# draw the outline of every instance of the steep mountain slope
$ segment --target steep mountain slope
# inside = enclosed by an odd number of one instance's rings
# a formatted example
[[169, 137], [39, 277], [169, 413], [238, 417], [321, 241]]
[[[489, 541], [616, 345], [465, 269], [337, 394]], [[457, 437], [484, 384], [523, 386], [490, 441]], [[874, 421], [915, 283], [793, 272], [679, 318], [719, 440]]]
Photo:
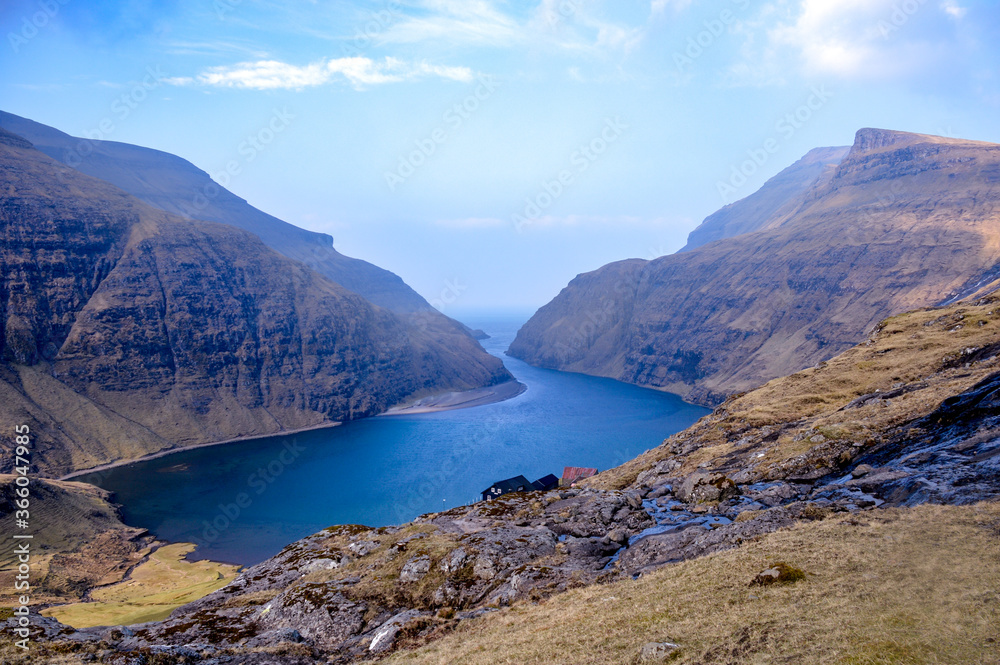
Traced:
[[670, 390], [699, 403], [716, 404], [724, 397], [827, 359], [857, 342], [880, 320], [892, 314], [989, 291], [996, 286], [1000, 259], [1000, 145], [880, 130], [859, 130], [854, 146], [830, 178], [818, 180], [791, 215], [780, 209], [760, 230], [652, 261], [628, 260], [577, 277], [551, 302], [539, 310], [519, 332], [508, 353], [543, 367], [588, 373]]
[[717, 240], [756, 231], [778, 223], [794, 212], [801, 205], [806, 195], [815, 185], [827, 182], [833, 175], [837, 166], [848, 154], [850, 147], [816, 148], [802, 158], [767, 181], [759, 190], [747, 197], [726, 206], [706, 218], [689, 236], [687, 244], [680, 251], [688, 251]]
[[378, 305], [400, 313], [420, 312], [444, 326], [445, 319], [395, 274], [364, 261], [344, 256], [335, 250], [331, 236], [305, 230], [260, 211], [213, 181], [208, 174], [182, 158], [160, 151], [118, 142], [75, 138], [51, 127], [0, 110], [0, 127], [26, 138], [45, 154], [83, 173], [106, 181], [157, 208], [183, 217], [229, 224], [254, 233], [268, 246], [284, 255], [302, 262], [339, 284]]
[[[275, 557], [245, 570], [230, 585], [178, 610], [164, 621], [133, 626], [130, 631], [87, 630], [47, 648], [82, 659], [101, 648], [106, 663], [126, 652], [186, 655], [194, 662], [266, 663], [276, 653], [285, 663], [366, 662], [396, 650], [390, 662], [643, 662], [638, 653], [649, 641], [679, 643], [675, 662], [878, 662], [878, 654], [911, 654], [904, 662], [989, 662], [995, 651], [1000, 510], [1000, 297], [912, 312], [883, 321], [869, 339], [819, 367], [785, 377], [729, 401], [708, 417], [635, 460], [560, 491], [518, 493], [426, 516], [399, 527], [334, 526], [290, 545]], [[803, 574], [781, 580], [779, 564]], [[53, 637], [61, 627], [42, 623]]]
[[[374, 305], [303, 265], [269, 250], [256, 236], [228, 225], [185, 220], [150, 207], [109, 184], [69, 169], [30, 147], [24, 139], [0, 130], [0, 385], [2, 421], [30, 425], [37, 436], [33, 460], [45, 473], [58, 474], [181, 445], [271, 433], [376, 414], [407, 398], [430, 393], [481, 387], [512, 379], [503, 366], [460, 329], [445, 331], [418, 324]], [[0, 432], [4, 445], [10, 444], [10, 432]]]

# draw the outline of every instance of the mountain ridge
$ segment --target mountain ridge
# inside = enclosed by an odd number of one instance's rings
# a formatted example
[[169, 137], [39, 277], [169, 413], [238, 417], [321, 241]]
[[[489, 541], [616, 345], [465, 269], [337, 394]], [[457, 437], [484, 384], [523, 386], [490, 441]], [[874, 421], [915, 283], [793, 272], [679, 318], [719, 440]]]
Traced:
[[208, 173], [181, 157], [164, 151], [113, 141], [77, 138], [38, 122], [0, 110], [0, 126], [31, 141], [37, 149], [56, 160], [81, 172], [108, 182], [159, 209], [184, 217], [228, 224], [247, 230], [261, 238], [269, 247], [289, 257], [302, 262], [350, 290], [354, 291], [376, 304], [400, 313], [418, 313], [436, 325], [442, 325], [447, 318], [442, 316], [395, 274], [362, 260], [344, 256], [334, 249], [334, 240], [331, 235], [306, 230], [262, 212], [214, 181]]
[[635, 260], [614, 263], [577, 277], [523, 326], [507, 353], [538, 366], [604, 376], [670, 391], [701, 404], [717, 405], [724, 397], [822, 361], [852, 346], [882, 319], [894, 313], [984, 293], [995, 286], [1000, 255], [1000, 145], [865, 129], [830, 176], [813, 184], [791, 216], [770, 218], [760, 229], [647, 262]]

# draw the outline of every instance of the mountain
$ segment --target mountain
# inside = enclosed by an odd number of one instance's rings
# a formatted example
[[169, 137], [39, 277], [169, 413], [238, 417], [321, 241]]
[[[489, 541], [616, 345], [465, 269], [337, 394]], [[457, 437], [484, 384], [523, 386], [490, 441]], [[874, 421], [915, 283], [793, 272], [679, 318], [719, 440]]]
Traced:
[[724, 207], [704, 220], [689, 236], [687, 244], [679, 251], [684, 252], [720, 239], [727, 238], [762, 229], [781, 222], [801, 205], [802, 199], [816, 184], [828, 181], [833, 175], [837, 166], [849, 152], [849, 147], [816, 148], [766, 182], [759, 190], [747, 197]]
[[356, 292], [375, 304], [400, 313], [420, 312], [435, 320], [436, 325], [443, 325], [444, 318], [395, 274], [364, 261], [344, 256], [334, 249], [332, 237], [326, 234], [307, 231], [260, 211], [219, 185], [204, 171], [178, 156], [161, 151], [118, 142], [77, 138], [45, 125], [16, 115], [0, 111], [0, 127], [27, 139], [40, 151], [80, 172], [106, 181], [154, 207], [187, 218], [217, 222], [238, 227], [257, 235], [269, 247], [289, 257], [304, 263], [347, 289]]
[[[229, 225], [184, 219], [152, 207], [105, 182], [79, 173], [35, 150], [27, 140], [0, 129], [0, 406], [3, 422], [29, 425], [34, 433], [33, 462], [46, 474], [58, 474], [184, 445], [280, 432], [377, 414], [406, 399], [432, 393], [481, 387], [511, 380], [509, 373], [460, 328], [399, 315], [373, 304], [313, 270], [266, 247], [257, 236]], [[1, 433], [5, 447], [11, 444], [10, 432]], [[3, 466], [9, 470], [12, 457], [4, 455]]]
[[539, 366], [603, 376], [672, 391], [692, 401], [713, 405], [730, 395], [828, 359], [858, 342], [882, 319], [896, 313], [989, 292], [1000, 283], [1000, 145], [875, 129], [862, 129], [850, 151], [829, 176], [820, 175], [806, 193], [796, 195], [794, 211], [768, 197], [754, 209], [774, 209], [771, 218], [751, 224], [760, 229], [650, 261], [628, 259], [577, 277], [523, 326], [507, 353]]
[[[712, 414], [640, 457], [566, 489], [513, 493], [388, 527], [333, 526], [289, 545], [276, 556], [241, 572], [229, 585], [175, 611], [167, 619], [122, 629], [88, 628], [76, 632], [35, 615], [32, 622], [46, 631], [38, 649], [105, 662], [145, 653], [192, 662], [288, 663], [370, 662], [373, 657], [408, 663], [608, 663], [663, 662], [640, 655], [669, 641], [669, 662], [879, 662], [878, 654], [920, 654], [910, 662], [989, 662], [995, 651], [1000, 511], [1000, 409], [1000, 297], [912, 312], [883, 321], [868, 339], [821, 366], [784, 377], [726, 402]], [[98, 602], [81, 605], [87, 617], [109, 611]]]

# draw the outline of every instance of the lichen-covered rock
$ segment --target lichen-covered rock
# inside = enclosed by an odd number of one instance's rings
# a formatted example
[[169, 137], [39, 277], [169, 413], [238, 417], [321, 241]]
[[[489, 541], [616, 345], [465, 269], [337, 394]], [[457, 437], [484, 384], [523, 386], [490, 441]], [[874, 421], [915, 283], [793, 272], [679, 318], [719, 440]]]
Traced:
[[415, 582], [423, 578], [429, 571], [431, 567], [431, 559], [427, 556], [418, 556], [406, 562], [400, 572], [400, 581], [404, 583]]
[[390, 650], [393, 646], [397, 636], [407, 623], [414, 619], [420, 617], [423, 613], [413, 610], [407, 610], [397, 614], [380, 626], [373, 633], [367, 650], [373, 654], [381, 654]]

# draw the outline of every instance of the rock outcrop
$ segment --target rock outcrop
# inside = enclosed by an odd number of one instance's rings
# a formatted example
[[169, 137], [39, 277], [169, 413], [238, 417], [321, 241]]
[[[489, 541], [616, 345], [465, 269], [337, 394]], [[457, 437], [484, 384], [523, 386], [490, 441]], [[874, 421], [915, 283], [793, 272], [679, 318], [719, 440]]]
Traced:
[[16, 115], [0, 111], [0, 127], [27, 139], [40, 151], [82, 173], [105, 181], [158, 209], [189, 219], [223, 223], [247, 230], [260, 238], [269, 247], [289, 257], [302, 262], [349, 290], [356, 292], [375, 304], [400, 314], [420, 312], [440, 326], [447, 320], [396, 275], [367, 262], [342, 255], [334, 249], [332, 237], [300, 228], [258, 210], [214, 181], [207, 173], [180, 157], [161, 151], [118, 142], [74, 137], [53, 128]]
[[[479, 388], [512, 379], [502, 365], [460, 329], [443, 332], [434, 322], [416, 321], [377, 306], [303, 265], [273, 252], [251, 233], [223, 224], [185, 220], [153, 208], [106, 183], [71, 170], [26, 145], [22, 139], [0, 130], [0, 390], [4, 422], [31, 426], [37, 445], [32, 459], [44, 473], [57, 474], [150, 453], [175, 446], [272, 433], [377, 414], [406, 399], [428, 393]], [[9, 447], [12, 432], [1, 432], [0, 441]]]
[[790, 212], [772, 197], [758, 206], [774, 215], [763, 223], [748, 210], [755, 232], [715, 241], [688, 251], [650, 261], [622, 261], [577, 277], [520, 330], [508, 353], [538, 366], [603, 376], [672, 391], [698, 403], [714, 405], [726, 397], [832, 357], [857, 343], [882, 319], [892, 314], [989, 292], [1000, 282], [1000, 145], [865, 128], [832, 174], [820, 176]]

